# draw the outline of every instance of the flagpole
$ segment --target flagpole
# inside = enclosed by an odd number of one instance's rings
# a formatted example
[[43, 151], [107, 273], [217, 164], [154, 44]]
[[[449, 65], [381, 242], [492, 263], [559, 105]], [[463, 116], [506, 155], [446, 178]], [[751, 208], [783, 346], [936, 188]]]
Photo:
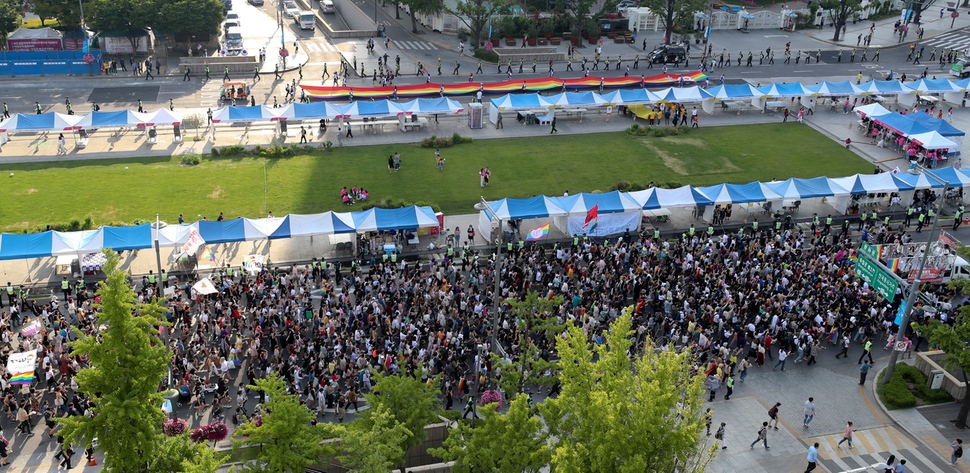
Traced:
[[160, 224], [160, 218], [159, 214], [156, 214], [155, 237], [155, 250], [157, 270], [157, 275], [156, 280], [157, 286], [156, 288], [159, 300], [164, 295], [163, 291], [162, 274], [162, 269], [160, 253], [160, 244], [159, 240]]
[[505, 259], [501, 250], [501, 246], [503, 235], [503, 224], [502, 220], [486, 201], [484, 197], [480, 197], [483, 206], [498, 222], [498, 237], [496, 240], [496, 260], [495, 269], [493, 275], [494, 286], [491, 322], [492, 327], [490, 339], [490, 348], [493, 353], [499, 354], [497, 347], [498, 318], [500, 302], [501, 288], [501, 282], [500, 278], [504, 267]]

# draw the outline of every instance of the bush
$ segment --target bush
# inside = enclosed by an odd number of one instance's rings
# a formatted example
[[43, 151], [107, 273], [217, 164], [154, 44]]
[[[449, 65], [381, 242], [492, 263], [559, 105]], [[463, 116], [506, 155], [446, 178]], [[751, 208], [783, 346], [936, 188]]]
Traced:
[[[913, 407], [920, 405], [952, 402], [953, 398], [943, 389], [930, 390], [927, 385], [927, 377], [915, 367], [902, 363], [898, 363], [888, 384], [880, 385], [877, 389], [877, 393], [884, 404], [891, 410]], [[881, 379], [884, 372], [883, 370], [877, 379]], [[909, 388], [912, 383], [912, 389]]]
[[439, 138], [433, 135], [431, 137], [423, 139], [420, 144], [421, 147], [426, 148], [447, 148], [453, 146], [453, 142], [452, 138]]
[[199, 165], [201, 161], [200, 157], [197, 155], [189, 155], [183, 156], [180, 160], [180, 164], [190, 166]]
[[630, 183], [624, 180], [620, 180], [611, 187], [611, 191], [619, 191], [624, 192], [628, 191], [632, 188]]
[[237, 145], [230, 145], [222, 147], [221, 149], [213, 147], [212, 152], [212, 156], [238, 156], [242, 155], [246, 153], [246, 149], [244, 145], [235, 144]]
[[487, 50], [483, 48], [479, 48], [474, 50], [473, 56], [485, 62], [497, 63], [499, 60], [499, 56], [496, 52]]
[[400, 200], [389, 198], [382, 198], [374, 200], [369, 200], [364, 203], [361, 210], [368, 210], [372, 208], [382, 208], [389, 209], [407, 207], [414, 205], [424, 207], [431, 207], [436, 212], [440, 212], [440, 207], [436, 204], [420, 201], [414, 201]]

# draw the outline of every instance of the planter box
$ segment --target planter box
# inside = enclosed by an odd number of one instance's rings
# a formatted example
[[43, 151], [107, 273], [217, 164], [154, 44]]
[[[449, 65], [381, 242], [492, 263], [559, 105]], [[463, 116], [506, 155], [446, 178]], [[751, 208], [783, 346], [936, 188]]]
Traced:
[[614, 43], [619, 44], [624, 44], [626, 41], [627, 40], [623, 37], [615, 37], [614, 39], [613, 37]]
[[560, 45], [561, 43], [561, 39], [557, 37], [554, 37], [549, 40], [551, 45]]
[[536, 46], [537, 42], [537, 39], [533, 37], [529, 37], [527, 41], [527, 44], [530, 46]]
[[514, 39], [506, 39], [505, 42], [506, 46], [515, 46], [516, 44], [516, 40]]
[[498, 47], [500, 44], [500, 39], [496, 38], [491, 38], [490, 41], [493, 47]]
[[543, 46], [548, 44], [548, 40], [545, 38], [539, 38], [537, 41], [537, 45]]
[[574, 46], [580, 46], [583, 38], [577, 37], [570, 37], [569, 40]]
[[591, 45], [596, 45], [599, 41], [600, 38], [598, 37], [592, 37], [588, 38], [588, 43]]
[[588, 39], [589, 37], [589, 33], [587, 32], [583, 32], [581, 36], [582, 36], [583, 39]]
[[616, 37], [616, 34], [614, 33], [608, 33], [608, 38], [612, 39]]

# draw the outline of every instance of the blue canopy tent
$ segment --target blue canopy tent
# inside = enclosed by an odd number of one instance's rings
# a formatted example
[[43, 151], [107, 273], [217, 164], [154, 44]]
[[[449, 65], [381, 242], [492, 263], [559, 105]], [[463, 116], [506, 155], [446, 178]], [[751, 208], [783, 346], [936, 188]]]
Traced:
[[629, 193], [630, 197], [640, 204], [642, 209], [647, 210], [654, 210], [664, 208], [674, 208], [711, 205], [714, 203], [709, 198], [692, 186], [687, 185], [675, 189], [653, 188]]
[[53, 112], [39, 114], [23, 114], [17, 113], [0, 123], [0, 132], [4, 132], [9, 133], [21, 131], [61, 131], [73, 129], [76, 124], [81, 117]]
[[[276, 217], [272, 218], [246, 219], [246, 228], [252, 228], [266, 239], [278, 239], [291, 237], [290, 226], [290, 218], [288, 216], [280, 218]], [[247, 235], [250, 233], [247, 229]]]
[[430, 207], [409, 206], [411, 207], [391, 209], [373, 208], [367, 211], [351, 213], [357, 232], [377, 231], [400, 230], [424, 228], [439, 226], [437, 218]]
[[907, 136], [914, 134], [924, 133], [930, 131], [910, 118], [908, 115], [904, 116], [896, 112], [872, 118], [875, 123], [882, 125], [902, 135]]
[[746, 83], [742, 84], [724, 84], [713, 87], [707, 90], [715, 99], [722, 100], [751, 99], [764, 95], [760, 90], [749, 84]]
[[296, 236], [328, 235], [333, 234], [354, 233], [356, 229], [351, 213], [340, 213], [329, 211], [324, 213], [307, 215], [291, 214], [287, 217], [288, 221], [288, 231], [290, 235]]
[[944, 120], [933, 117], [925, 113], [912, 113], [904, 116], [912, 120], [929, 131], [935, 131], [945, 137], [964, 137], [966, 133], [954, 127], [949, 123]]
[[777, 200], [781, 198], [777, 193], [761, 183], [756, 181], [748, 184], [722, 184], [699, 188], [697, 189], [706, 196], [715, 204], [735, 204], [765, 202], [769, 200]]
[[90, 230], [70, 232], [53, 231], [51, 255], [77, 254], [79, 258], [82, 251], [86, 253], [100, 251], [104, 248], [103, 238], [104, 232], [103, 227], [96, 230]]
[[53, 232], [47, 230], [46, 232], [31, 234], [4, 234], [0, 235], [0, 260], [23, 259], [38, 258], [51, 256], [52, 252], [52, 244]]
[[462, 105], [458, 102], [445, 96], [444, 98], [419, 98], [411, 101], [393, 105], [403, 113], [412, 114], [438, 114], [459, 113], [463, 111]]
[[122, 251], [151, 248], [153, 243], [151, 224], [142, 224], [142, 225], [122, 227], [103, 227], [103, 247], [112, 249], [116, 251]]
[[786, 199], [802, 199], [826, 197], [842, 196], [850, 194], [847, 190], [842, 188], [826, 177], [808, 178], [791, 178], [784, 181], [779, 181], [766, 183], [765, 185], [777, 194]]
[[[555, 218], [554, 222], [557, 227], [567, 235], [585, 234], [599, 236], [606, 236], [631, 231], [635, 231], [640, 227], [641, 211], [641, 205], [627, 193], [614, 191], [607, 193], [597, 194], [585, 193], [574, 195], [550, 198], [556, 205], [566, 211], [567, 215]], [[595, 225], [585, 222], [593, 208], [596, 208]]]
[[214, 123], [218, 123], [226, 121], [230, 122], [239, 121], [269, 121], [277, 117], [266, 106], [249, 107], [251, 106], [228, 106], [213, 111], [213, 115], [212, 119]]
[[951, 166], [947, 166], [925, 171], [948, 183], [951, 188], [963, 188], [970, 184], [970, 176]]
[[[489, 202], [489, 206], [493, 209], [499, 218], [503, 220], [522, 220], [527, 219], [552, 217], [565, 215], [568, 213], [556, 204], [551, 198], [544, 196], [538, 196], [529, 198], [507, 198], [496, 201]], [[481, 211], [487, 214], [487, 209]]]
[[245, 241], [245, 233], [243, 219], [237, 218], [232, 220], [220, 221], [200, 221], [196, 223], [200, 236], [208, 243], [224, 243]]
[[312, 103], [299, 103], [293, 104], [293, 113], [294, 119], [326, 119], [334, 117], [329, 113], [329, 109], [324, 102], [316, 102]]

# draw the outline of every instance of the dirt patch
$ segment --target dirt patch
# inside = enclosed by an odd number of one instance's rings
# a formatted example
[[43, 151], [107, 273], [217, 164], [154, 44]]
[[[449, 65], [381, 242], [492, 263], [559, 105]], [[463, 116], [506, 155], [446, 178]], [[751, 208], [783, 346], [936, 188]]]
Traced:
[[27, 189], [20, 194], [22, 195], [29, 195], [37, 192], [38, 190], [34, 188], [29, 188], [31, 189]]
[[669, 143], [696, 147], [703, 148], [708, 146], [706, 142], [698, 138], [687, 137], [685, 136], [669, 136], [665, 137], [659, 138], [659, 140]]
[[109, 207], [92, 216], [96, 222], [110, 222], [116, 220], [120, 209]]
[[224, 192], [220, 186], [217, 186], [214, 191], [207, 196], [208, 198], [215, 199], [221, 198], [224, 193]]
[[667, 154], [656, 147], [646, 139], [641, 139], [641, 144], [648, 149], [662, 161], [664, 165], [676, 173], [685, 176], [689, 174], [683, 166], [683, 162], [678, 159]]
[[[729, 172], [737, 172], [741, 170], [726, 157], [706, 155], [703, 150], [708, 146], [706, 142], [697, 138], [676, 136], [650, 139], [641, 139], [641, 144], [659, 158], [665, 167], [678, 174], [684, 176], [722, 173]], [[682, 152], [676, 152], [672, 155], [668, 150], [663, 150], [654, 145], [651, 140], [661, 140], [666, 144], [681, 145], [687, 148]]]

